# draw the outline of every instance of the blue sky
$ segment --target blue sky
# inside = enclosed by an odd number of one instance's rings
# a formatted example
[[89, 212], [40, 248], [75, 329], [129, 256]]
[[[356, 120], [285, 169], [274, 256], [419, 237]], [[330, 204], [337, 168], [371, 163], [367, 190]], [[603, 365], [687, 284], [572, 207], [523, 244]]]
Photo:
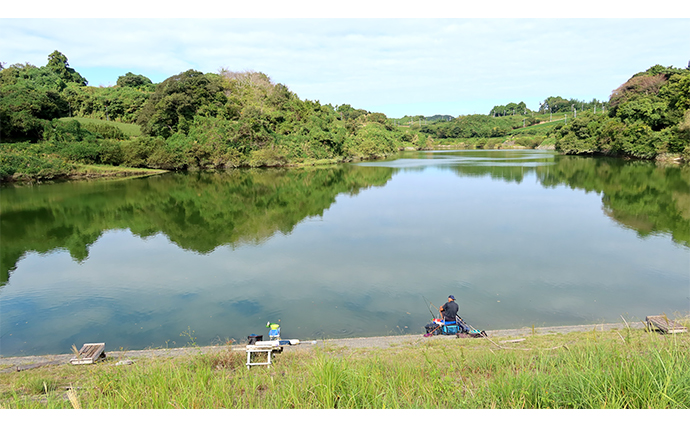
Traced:
[[[64, 4], [42, 8], [14, 10], [0, 18], [0, 61], [8, 64], [28, 62], [41, 67], [55, 48], [68, 56], [69, 64], [88, 79], [90, 86], [114, 85], [118, 77], [128, 72], [145, 75], [157, 82], [191, 68], [205, 72], [215, 72], [222, 67], [235, 71], [264, 71], [274, 82], [286, 85], [301, 98], [334, 105], [346, 104], [395, 117], [415, 115], [488, 113], [494, 105], [523, 101], [533, 110], [548, 96], [583, 99], [608, 99], [610, 92], [636, 73], [656, 64], [686, 68], [690, 59], [690, 19], [649, 19], [615, 18], [620, 9], [608, 9], [594, 2], [577, 3], [600, 8], [601, 16], [596, 18], [566, 19], [558, 15], [529, 18], [530, 2], [503, 8], [500, 1], [495, 12], [487, 8], [462, 10], [467, 18], [436, 18], [440, 10], [455, 3], [441, 2], [432, 6], [404, 1], [388, 7], [376, 8], [363, 18], [332, 19], [339, 9], [366, 10], [368, 2], [328, 3], [331, 9], [316, 8], [311, 15], [288, 5], [305, 3], [260, 2], [264, 10], [242, 6], [234, 15], [242, 18], [227, 18], [230, 5], [218, 13], [219, 19], [209, 19], [213, 5], [202, 2], [170, 3], [173, 13], [158, 19], [145, 18], [129, 19], [118, 16], [138, 4], [128, 1], [111, 6], [117, 10], [95, 10], [77, 2], [72, 10], [88, 10], [91, 15], [74, 19], [64, 17]], [[156, 8], [144, 7], [137, 16], [156, 16]], [[256, 19], [257, 14], [270, 17], [288, 15], [289, 19]], [[56, 8], [58, 19], [40, 19], [52, 15], [51, 7]], [[627, 6], [643, 5], [634, 1]], [[502, 18], [515, 15], [518, 19]]]

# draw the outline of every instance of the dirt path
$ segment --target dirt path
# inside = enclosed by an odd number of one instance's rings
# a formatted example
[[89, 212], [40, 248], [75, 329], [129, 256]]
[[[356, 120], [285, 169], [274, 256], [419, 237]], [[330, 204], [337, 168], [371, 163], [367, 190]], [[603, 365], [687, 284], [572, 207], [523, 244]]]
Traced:
[[[456, 336], [435, 336], [427, 338], [421, 335], [407, 335], [372, 337], [318, 340], [315, 345], [307, 344], [293, 348], [303, 350], [309, 350], [310, 348], [327, 346], [353, 348], [389, 348], [404, 344], [412, 344], [431, 339], [454, 339]], [[226, 351], [229, 346], [217, 346], [195, 347], [118, 351], [108, 351], [106, 346], [106, 354], [109, 360], [130, 361], [138, 358], [155, 357], [170, 357]], [[37, 367], [50, 365], [69, 364], [74, 355], [70, 354], [29, 356], [0, 358], [0, 373], [31, 369]], [[545, 327], [534, 328], [534, 333], [538, 335], [553, 334], [565, 334], [570, 332], [601, 331], [630, 328], [641, 329], [645, 327], [644, 322], [631, 322], [629, 323], [614, 323], [589, 325]], [[533, 333], [532, 328], [486, 331], [489, 337], [513, 337], [528, 336]], [[230, 349], [243, 350], [244, 344], [231, 346]]]

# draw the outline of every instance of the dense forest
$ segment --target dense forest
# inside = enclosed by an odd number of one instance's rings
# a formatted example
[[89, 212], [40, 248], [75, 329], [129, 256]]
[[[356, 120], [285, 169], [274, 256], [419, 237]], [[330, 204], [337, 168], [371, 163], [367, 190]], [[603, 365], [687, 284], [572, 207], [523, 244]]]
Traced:
[[[91, 87], [79, 73], [70, 67], [66, 56], [56, 51], [49, 55], [47, 65], [40, 67], [29, 64], [15, 64], [0, 70], [0, 137], [2, 141], [0, 176], [4, 180], [26, 176], [42, 179], [67, 176], [80, 164], [95, 164], [172, 170], [275, 166], [323, 161], [334, 162], [381, 156], [394, 152], [405, 146], [424, 146], [425, 138], [406, 128], [394, 126], [384, 114], [357, 109], [347, 104], [334, 107], [309, 100], [302, 100], [284, 85], [274, 82], [261, 72], [234, 72], [222, 68], [217, 74], [187, 70], [154, 85], [146, 76], [129, 73], [120, 77], [114, 87]], [[141, 134], [135, 135], [123, 132], [121, 124], [136, 124]]]
[[656, 65], [643, 72], [638, 73], [613, 91], [609, 101], [610, 107], [606, 115], [583, 114], [556, 130], [556, 149], [567, 154], [597, 153], [651, 159], [666, 153], [681, 153], [686, 163], [690, 158], [690, 63], [686, 69], [681, 69]]
[[494, 106], [489, 113], [460, 116], [408, 116], [396, 120], [346, 104], [334, 106], [300, 98], [286, 87], [260, 72], [236, 72], [221, 68], [216, 74], [187, 70], [156, 84], [145, 76], [127, 72], [111, 87], [94, 87], [68, 63], [66, 55], [54, 50], [45, 66], [0, 64], [0, 180], [47, 179], [72, 176], [83, 165], [173, 170], [216, 169], [344, 162], [384, 156], [404, 148], [431, 149], [440, 145], [467, 148], [553, 147], [566, 154], [600, 154], [650, 159], [670, 153], [690, 160], [690, 69], [656, 66], [637, 74], [614, 91], [608, 101], [566, 99], [556, 95], [546, 98], [534, 112], [522, 102]]
[[[687, 163], [690, 159], [690, 65], [685, 69], [656, 65], [643, 72], [638, 73], [613, 91], [608, 101], [567, 99], [557, 96], [548, 97], [541, 103], [538, 111], [532, 111], [522, 102], [494, 106], [488, 115], [478, 114], [457, 117], [453, 120], [432, 123], [420, 126], [420, 132], [428, 135], [441, 144], [456, 144], [461, 141], [463, 146], [492, 148], [496, 142], [486, 145], [492, 138], [504, 143], [516, 140], [523, 147], [551, 146], [563, 154], [595, 154], [642, 159], [653, 159], [669, 155]], [[479, 139], [480, 144], [467, 142]]]

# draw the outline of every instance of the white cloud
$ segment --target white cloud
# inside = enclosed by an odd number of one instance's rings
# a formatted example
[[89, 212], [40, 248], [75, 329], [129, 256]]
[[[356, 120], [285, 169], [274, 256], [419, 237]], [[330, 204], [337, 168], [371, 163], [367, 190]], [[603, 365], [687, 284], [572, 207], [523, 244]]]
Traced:
[[537, 101], [553, 95], [583, 99], [603, 98], [633, 74], [657, 63], [682, 67], [687, 64], [690, 20], [513, 19], [117, 19], [2, 19], [0, 23], [0, 60], [7, 63], [28, 62], [37, 65], [45, 65], [49, 53], [56, 49], [68, 56], [71, 65], [84, 75], [92, 85], [114, 84], [118, 76], [128, 71], [144, 74], [157, 81], [191, 68], [213, 73], [222, 67], [240, 71], [250, 69], [266, 73], [275, 81], [285, 84], [302, 98], [334, 104], [348, 103], [356, 107], [398, 116], [405, 114], [451, 114], [486, 113], [494, 104], [524, 101], [532, 108], [537, 108]]

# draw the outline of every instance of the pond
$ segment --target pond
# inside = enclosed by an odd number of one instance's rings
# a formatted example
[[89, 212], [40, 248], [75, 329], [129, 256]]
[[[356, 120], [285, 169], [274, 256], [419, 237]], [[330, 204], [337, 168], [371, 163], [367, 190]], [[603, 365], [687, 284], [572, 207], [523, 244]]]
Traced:
[[134, 179], [2, 187], [0, 191], [0, 356], [67, 353], [87, 342], [106, 342], [106, 350], [221, 344], [231, 340], [243, 343], [249, 334], [267, 334], [266, 322], [280, 323], [283, 338], [315, 339], [424, 333], [423, 327], [451, 293], [456, 296], [462, 317], [477, 329], [488, 329], [588, 324], [641, 320], [652, 314], [687, 315], [690, 311], [690, 169], [616, 159], [566, 156], [539, 150], [405, 152], [385, 160], [316, 168], [173, 173]]

